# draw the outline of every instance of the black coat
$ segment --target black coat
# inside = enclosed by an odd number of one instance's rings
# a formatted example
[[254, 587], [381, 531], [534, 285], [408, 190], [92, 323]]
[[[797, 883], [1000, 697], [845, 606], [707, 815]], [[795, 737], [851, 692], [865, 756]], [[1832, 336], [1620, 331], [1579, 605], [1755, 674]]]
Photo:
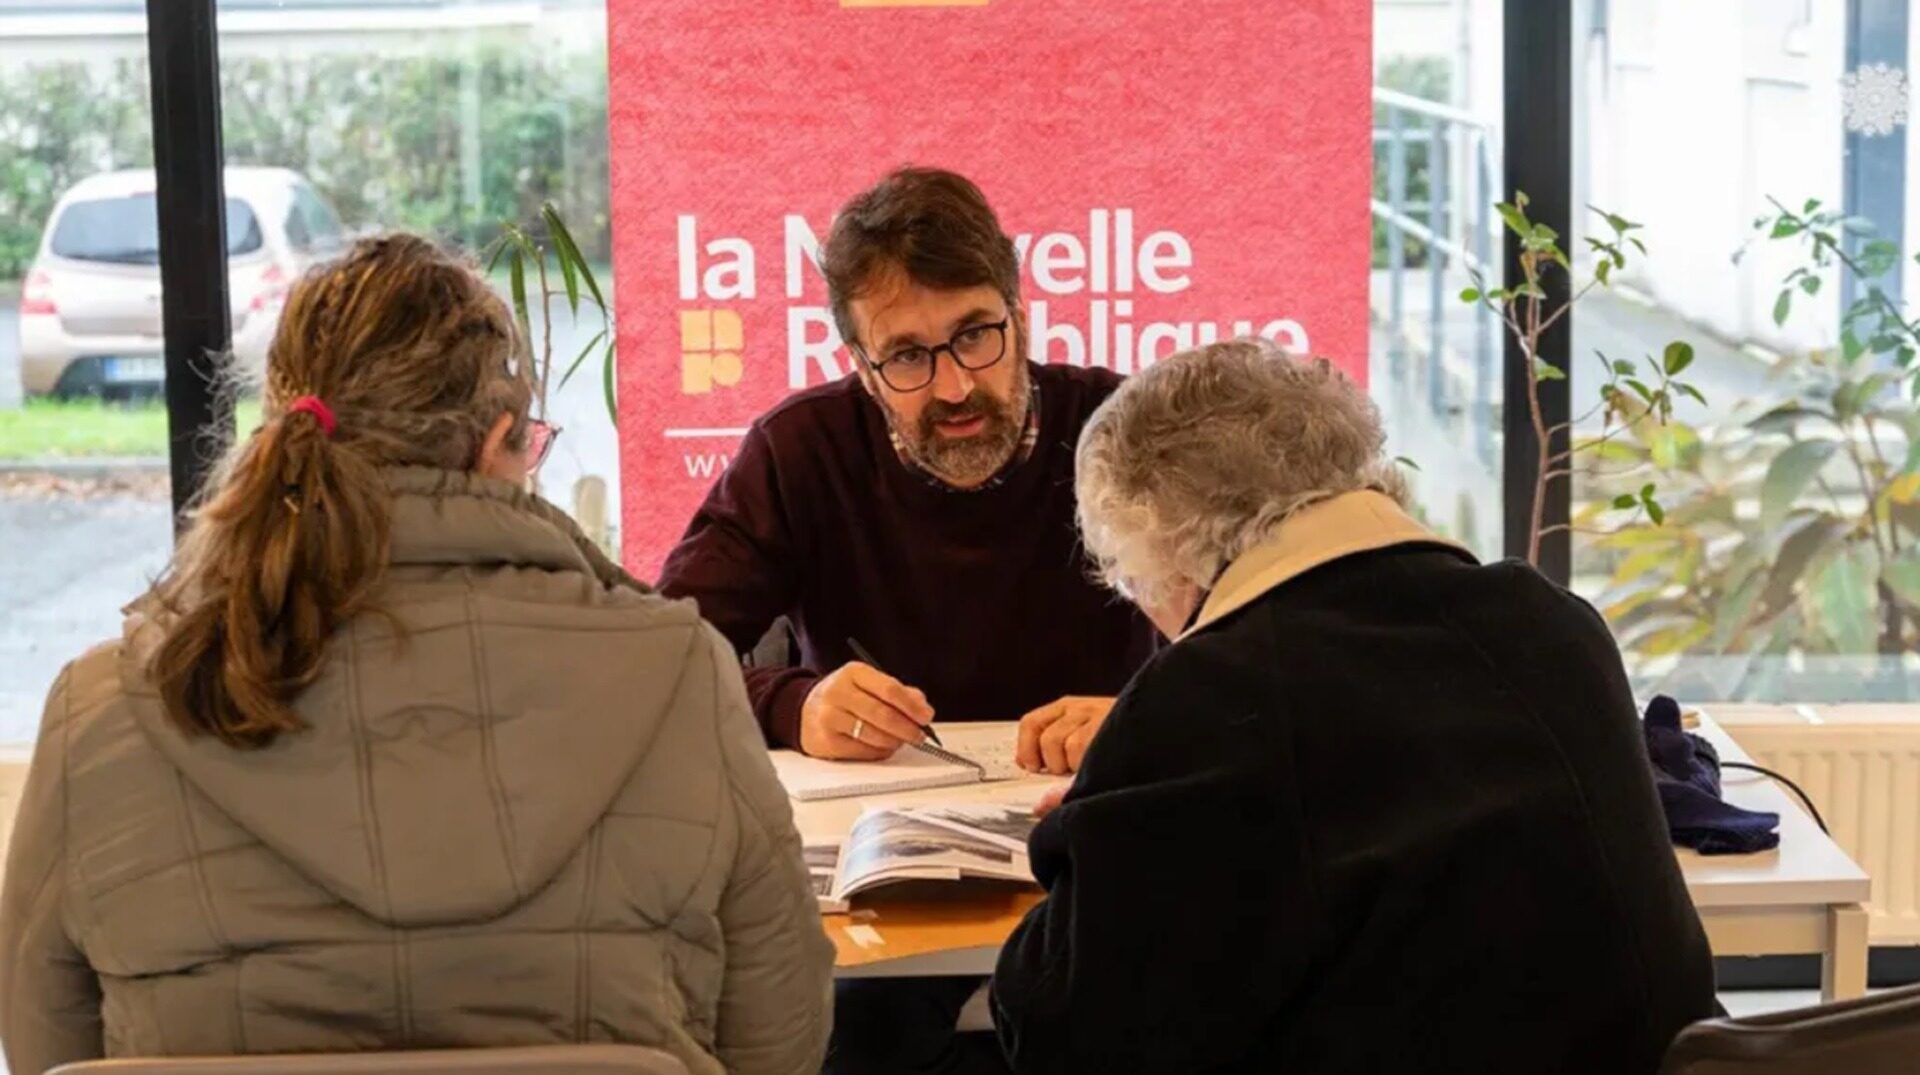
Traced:
[[1160, 653], [1134, 678], [1091, 747], [1065, 805], [1043, 820], [1030, 844], [1035, 873], [1049, 893], [1005, 946], [992, 987], [996, 1024], [1017, 1072], [1575, 1073], [1650, 1074], [1678, 1029], [1715, 1011], [1711, 955], [1664, 828], [1620, 655], [1595, 610], [1521, 564], [1479, 565], [1455, 550], [1415, 542], [1338, 558], [1282, 582]]

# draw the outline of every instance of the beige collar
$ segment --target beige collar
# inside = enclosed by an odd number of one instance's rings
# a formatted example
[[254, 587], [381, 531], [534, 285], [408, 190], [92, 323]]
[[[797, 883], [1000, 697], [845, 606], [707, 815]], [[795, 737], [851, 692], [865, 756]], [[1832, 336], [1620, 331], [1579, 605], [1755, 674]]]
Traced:
[[1304, 508], [1285, 520], [1266, 541], [1249, 549], [1228, 566], [1210, 592], [1195, 621], [1179, 638], [1184, 638], [1203, 629], [1299, 575], [1340, 558], [1403, 544], [1430, 544], [1452, 548], [1471, 556], [1463, 547], [1435, 536], [1410, 516], [1391, 497], [1373, 490], [1343, 494]]

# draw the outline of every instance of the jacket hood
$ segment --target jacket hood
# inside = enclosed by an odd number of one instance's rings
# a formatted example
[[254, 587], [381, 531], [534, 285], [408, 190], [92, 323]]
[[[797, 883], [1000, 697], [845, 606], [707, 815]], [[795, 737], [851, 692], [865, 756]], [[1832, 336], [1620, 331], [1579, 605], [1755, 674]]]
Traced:
[[320, 679], [294, 703], [308, 727], [259, 750], [237, 750], [207, 735], [186, 735], [168, 719], [145, 669], [168, 616], [151, 595], [129, 607], [121, 650], [121, 682], [141, 728], [190, 786], [317, 884], [381, 922], [406, 928], [497, 918], [542, 888], [580, 848], [644, 755], [667, 713], [701, 624], [691, 604], [634, 600], [647, 589], [604, 557], [557, 508], [510, 485], [467, 474], [404, 467], [386, 472], [393, 502], [391, 566], [383, 597], [407, 630], [399, 640], [373, 615], [340, 630]]

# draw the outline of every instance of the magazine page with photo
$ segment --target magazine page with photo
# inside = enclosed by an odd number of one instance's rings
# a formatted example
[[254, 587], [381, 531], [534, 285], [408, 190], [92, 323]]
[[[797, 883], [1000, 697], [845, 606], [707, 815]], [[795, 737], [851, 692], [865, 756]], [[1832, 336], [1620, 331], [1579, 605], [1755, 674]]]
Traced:
[[[1027, 806], [950, 804], [918, 807], [889, 807], [870, 809], [859, 818], [839, 853], [830, 890], [820, 895], [823, 901], [843, 902], [853, 895], [886, 884], [909, 880], [958, 880], [975, 877], [1028, 884], [1034, 881], [1025, 846], [1036, 820]], [[810, 854], [809, 864], [818, 885], [825, 856]]]

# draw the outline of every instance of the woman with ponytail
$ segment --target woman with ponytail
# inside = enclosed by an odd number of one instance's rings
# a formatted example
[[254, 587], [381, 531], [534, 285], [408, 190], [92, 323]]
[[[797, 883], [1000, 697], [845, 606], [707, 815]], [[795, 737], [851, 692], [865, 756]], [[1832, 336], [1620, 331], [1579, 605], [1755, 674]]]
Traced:
[[662, 600], [606, 559], [561, 512], [523, 490], [553, 433], [529, 413], [534, 392], [513, 317], [473, 268], [415, 237], [367, 240], [293, 289], [269, 357], [263, 425], [229, 452], [164, 577], [128, 610], [123, 636], [72, 663], [53, 688], [15, 827], [0, 904], [0, 1036], [13, 1075], [87, 1058], [402, 1049], [608, 1041], [663, 1047], [696, 1072], [817, 1072], [828, 1026], [831, 964], [785, 797], [774, 778], [730, 648], [687, 603]]

